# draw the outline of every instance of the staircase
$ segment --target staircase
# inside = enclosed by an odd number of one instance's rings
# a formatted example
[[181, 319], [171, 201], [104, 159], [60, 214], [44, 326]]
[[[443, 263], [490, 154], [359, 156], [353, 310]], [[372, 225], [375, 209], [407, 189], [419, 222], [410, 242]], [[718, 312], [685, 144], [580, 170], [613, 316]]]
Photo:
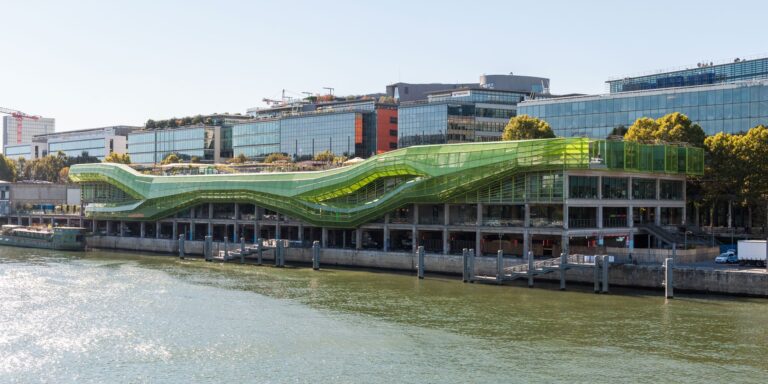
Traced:
[[644, 223], [642, 224], [636, 224], [636, 227], [656, 237], [671, 247], [673, 243], [681, 247], [687, 242], [688, 245], [694, 245], [707, 246], [711, 245], [711, 237], [705, 233], [699, 228], [690, 226], [688, 227], [684, 227], [683, 231], [688, 231], [687, 237], [684, 232], [670, 230], [664, 227], [649, 223]]

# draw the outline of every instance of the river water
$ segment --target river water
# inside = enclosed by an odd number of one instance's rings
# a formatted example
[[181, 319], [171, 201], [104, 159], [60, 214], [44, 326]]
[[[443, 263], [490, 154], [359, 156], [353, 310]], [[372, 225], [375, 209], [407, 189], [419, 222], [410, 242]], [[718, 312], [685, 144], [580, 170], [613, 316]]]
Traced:
[[585, 287], [573, 287], [564, 293], [545, 283], [538, 288], [465, 284], [454, 278], [428, 276], [423, 282], [410, 275], [363, 271], [260, 267], [111, 252], [68, 253], [0, 247], [0, 382], [125, 382], [385, 383], [647, 382], [708, 383], [716, 382], [765, 383], [768, 379], [768, 300], [685, 294], [665, 303], [661, 292], [622, 290], [610, 295], [595, 295]]

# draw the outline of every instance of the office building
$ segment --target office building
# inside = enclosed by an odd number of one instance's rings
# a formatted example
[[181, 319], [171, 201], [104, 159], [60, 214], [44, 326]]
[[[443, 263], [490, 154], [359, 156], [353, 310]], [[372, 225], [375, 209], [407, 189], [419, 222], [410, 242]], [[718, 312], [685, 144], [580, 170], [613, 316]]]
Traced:
[[[45, 143], [45, 151], [40, 155], [63, 153], [69, 157], [76, 157], [86, 153], [90, 156], [103, 160], [105, 156], [112, 152], [122, 154], [127, 153], [127, 137], [129, 133], [141, 129], [141, 127], [129, 126], [112, 126], [106, 127], [60, 132], [35, 136], [34, 143]], [[36, 155], [32, 158], [40, 157]]]
[[399, 107], [398, 147], [402, 148], [414, 145], [493, 141], [500, 139], [504, 128], [511, 117], [516, 116], [517, 104], [528, 96], [528, 92], [494, 90], [482, 88], [463, 88], [428, 93], [426, 101], [402, 102]]
[[397, 106], [393, 104], [380, 103], [372, 99], [359, 99], [321, 103], [305, 103], [250, 110], [256, 120], [236, 125], [232, 128], [232, 136], [234, 156], [244, 155], [250, 158], [258, 159], [272, 153], [285, 153], [297, 160], [310, 159], [318, 153], [328, 150], [337, 155], [365, 157], [395, 149], [397, 145], [398, 113]]
[[428, 95], [434, 92], [460, 89], [477, 88], [490, 89], [504, 91], [513, 91], [528, 94], [545, 94], [549, 93], [549, 79], [545, 78], [528, 76], [519, 76], [510, 74], [506, 75], [481, 75], [478, 83], [407, 83], [399, 82], [386, 86], [386, 95], [400, 102], [408, 102], [427, 99]]
[[616, 128], [627, 128], [641, 117], [657, 118], [673, 112], [679, 112], [686, 115], [694, 122], [700, 125], [708, 136], [720, 132], [737, 133], [761, 124], [768, 124], [768, 78], [766, 78], [768, 59], [738, 60], [728, 64], [714, 65], [702, 65], [698, 68], [610, 81], [611, 94], [590, 95], [544, 99], [540, 98], [523, 101], [518, 107], [518, 113], [537, 117], [547, 121], [558, 136], [578, 136], [603, 138], [612, 134]]
[[744, 59], [737, 58], [732, 61], [717, 64], [711, 63], [698, 63], [695, 68], [689, 68], [677, 70], [660, 72], [639, 76], [618, 78], [607, 81], [611, 93], [692, 86], [716, 84], [747, 80], [764, 79], [768, 78], [768, 58]]
[[[12, 116], [3, 116], [3, 132], [2, 130], [4, 150], [3, 153], [15, 158], [22, 157], [28, 158], [33, 153], [29, 147], [32, 143], [33, 137], [54, 132], [55, 128], [55, 118], [23, 118], [20, 125], [16, 117]], [[9, 152], [5, 151], [8, 147], [12, 147]]]

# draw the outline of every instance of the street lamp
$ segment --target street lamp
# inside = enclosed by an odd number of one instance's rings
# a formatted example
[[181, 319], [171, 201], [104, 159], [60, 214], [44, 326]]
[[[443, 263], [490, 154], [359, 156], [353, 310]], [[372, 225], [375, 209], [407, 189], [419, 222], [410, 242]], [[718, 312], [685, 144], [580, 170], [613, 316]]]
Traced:
[[693, 232], [686, 230], [684, 234], [684, 250], [687, 250], [687, 238], [689, 234], [693, 234], [691, 233]]

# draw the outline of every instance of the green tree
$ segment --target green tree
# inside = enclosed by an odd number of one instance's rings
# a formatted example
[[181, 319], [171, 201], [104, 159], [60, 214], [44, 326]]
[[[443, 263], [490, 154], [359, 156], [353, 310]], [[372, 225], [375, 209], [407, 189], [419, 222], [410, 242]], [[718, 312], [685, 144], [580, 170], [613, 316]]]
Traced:
[[627, 129], [624, 125], [620, 125], [615, 127], [614, 127], [610, 133], [609, 133], [608, 137], [616, 136], [623, 137], [627, 134], [628, 128]]
[[194, 124], [199, 124], [203, 123], [203, 119], [202, 115], [199, 115], [199, 114], [195, 116], [192, 119], [191, 123]]
[[330, 162], [334, 161], [335, 157], [334, 153], [329, 150], [326, 150], [315, 154], [314, 159], [316, 161], [326, 162]]
[[532, 139], [555, 138], [556, 136], [547, 122], [527, 115], [520, 115], [518, 116], [512, 117], [504, 129], [502, 137], [503, 140], [523, 140]]
[[687, 143], [699, 147], [703, 147], [706, 135], [700, 126], [694, 123], [685, 115], [678, 112], [674, 112], [661, 117], [655, 120], [645, 117], [636, 120], [629, 129], [623, 139], [629, 141], [634, 141], [644, 143]]
[[145, 124], [145, 128], [148, 129], [155, 129], [156, 127], [156, 123], [154, 120], [150, 119], [149, 118]]
[[107, 163], [130, 164], [131, 162], [130, 156], [127, 154], [122, 154], [114, 152], [112, 152], [104, 158], [104, 162]]
[[248, 161], [248, 158], [245, 154], [241, 153], [239, 155], [233, 158], [230, 162], [233, 163], [238, 164], [242, 164]]
[[192, 124], [193, 122], [193, 118], [189, 116], [187, 116], [181, 119], [181, 125], [183, 126], [187, 126]]
[[264, 163], [270, 163], [282, 161], [283, 162], [291, 162], [291, 158], [287, 155], [283, 153], [272, 153], [268, 155], [264, 158]]
[[160, 162], [164, 165], [178, 163], [180, 160], [177, 154], [173, 153], [172, 153], [168, 155]]
[[178, 122], [176, 118], [174, 117], [168, 120], [167, 121], [167, 125], [169, 128], [178, 127]]
[[155, 125], [156, 125], [156, 128], [160, 129], [168, 127], [168, 121], [166, 120], [158, 120]]
[[190, 162], [193, 163], [198, 163], [200, 162], [200, 158], [197, 156], [193, 156], [190, 158]]
[[16, 162], [12, 159], [8, 158], [1, 154], [0, 155], [0, 180], [11, 182], [16, 181], [17, 175], [17, 166]]

